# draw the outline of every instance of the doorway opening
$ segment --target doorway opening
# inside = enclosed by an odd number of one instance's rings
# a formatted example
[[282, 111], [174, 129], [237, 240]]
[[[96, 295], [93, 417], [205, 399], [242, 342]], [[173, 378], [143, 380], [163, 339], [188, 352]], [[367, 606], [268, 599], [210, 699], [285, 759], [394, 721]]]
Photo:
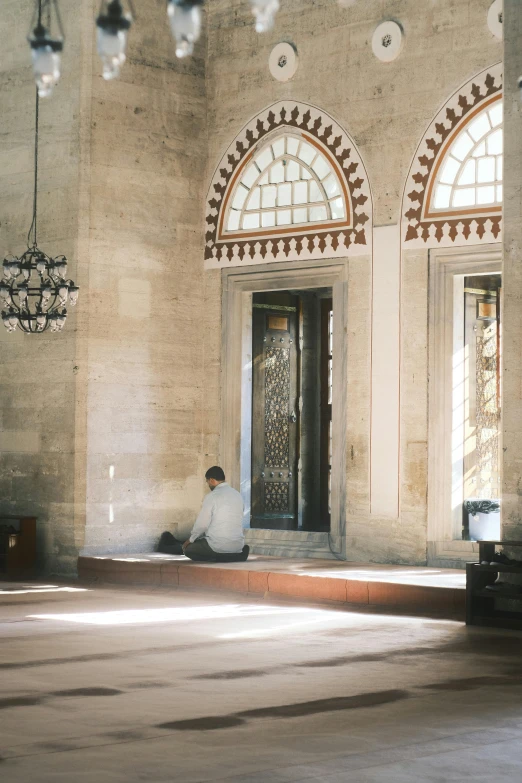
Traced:
[[459, 276], [455, 280], [453, 402], [453, 485], [457, 515], [459, 506], [462, 510], [462, 525], [456, 536], [466, 540], [479, 540], [500, 537], [500, 500], [501, 374], [501, 273]]
[[330, 531], [332, 503], [332, 397], [334, 370], [333, 355], [333, 292], [331, 287], [312, 289], [256, 292], [252, 294], [252, 433], [251, 456], [251, 504], [250, 527], [271, 530]]
[[453, 248], [430, 251], [430, 341], [428, 514], [428, 561], [430, 565], [461, 567], [476, 549], [475, 541], [486, 538], [499, 540], [501, 525], [500, 511], [501, 435], [502, 270], [501, 247], [486, 246], [471, 249]]

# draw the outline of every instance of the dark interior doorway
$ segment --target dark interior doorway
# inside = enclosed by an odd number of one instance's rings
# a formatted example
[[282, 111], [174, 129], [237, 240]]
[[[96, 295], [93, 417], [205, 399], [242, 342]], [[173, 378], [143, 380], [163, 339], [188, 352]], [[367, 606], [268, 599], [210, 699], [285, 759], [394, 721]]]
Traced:
[[251, 495], [251, 526], [255, 528], [290, 530], [330, 531], [330, 515], [332, 433], [332, 384], [333, 370], [332, 351], [333, 313], [331, 288], [298, 291], [266, 292], [253, 294], [252, 466]]

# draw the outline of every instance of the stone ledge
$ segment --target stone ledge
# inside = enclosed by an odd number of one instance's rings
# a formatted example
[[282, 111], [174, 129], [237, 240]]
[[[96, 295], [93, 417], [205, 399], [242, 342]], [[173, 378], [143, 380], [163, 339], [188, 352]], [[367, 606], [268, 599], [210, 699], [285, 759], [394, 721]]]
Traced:
[[[389, 566], [382, 566], [383, 577], [378, 579], [379, 567], [372, 566], [377, 577], [373, 579], [350, 578], [346, 576], [347, 568], [323, 575], [326, 561], [317, 561], [315, 574], [302, 573], [298, 563], [284, 567], [284, 563], [275, 558], [243, 563], [226, 564], [194, 563], [183, 558], [165, 558], [154, 560], [151, 556], [121, 557], [78, 557], [78, 571], [80, 580], [122, 584], [197, 588], [263, 595], [267, 598], [279, 596], [316, 601], [327, 601], [339, 604], [392, 608], [426, 615], [465, 620], [465, 590], [461, 587], [401, 583], [387, 578], [385, 572], [389, 575]], [[419, 581], [423, 575], [423, 569], [419, 569]]]

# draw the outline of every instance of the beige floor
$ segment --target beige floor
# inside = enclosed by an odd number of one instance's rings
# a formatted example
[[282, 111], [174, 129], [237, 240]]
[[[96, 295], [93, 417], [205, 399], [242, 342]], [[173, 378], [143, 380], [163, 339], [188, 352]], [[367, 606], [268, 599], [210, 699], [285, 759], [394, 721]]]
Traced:
[[88, 783], [230, 781], [236, 783], [306, 781], [365, 783], [439, 783], [463, 781], [522, 782], [522, 633], [467, 628], [459, 623], [254, 600], [240, 596], [175, 590], [83, 589], [73, 585], [0, 585], [0, 780], [4, 783]]

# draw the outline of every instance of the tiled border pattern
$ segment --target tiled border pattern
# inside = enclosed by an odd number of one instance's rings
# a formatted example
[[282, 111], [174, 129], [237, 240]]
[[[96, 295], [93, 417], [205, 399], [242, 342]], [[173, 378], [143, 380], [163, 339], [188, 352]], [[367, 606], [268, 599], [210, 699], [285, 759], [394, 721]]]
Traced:
[[502, 215], [497, 212], [489, 215], [486, 207], [481, 214], [471, 214], [465, 210], [455, 212], [455, 216], [445, 216], [424, 219], [426, 197], [431, 171], [436, 164], [439, 153], [444, 146], [445, 141], [459, 124], [465, 125], [467, 114], [480, 107], [481, 103], [502, 91], [502, 63], [483, 71], [455, 93], [433, 120], [417, 151], [408, 177], [403, 204], [403, 236], [405, 247], [430, 247], [488, 243], [500, 241]]
[[[327, 114], [312, 106], [293, 101], [281, 101], [266, 109], [249, 122], [230, 146], [217, 168], [210, 186], [207, 200], [205, 246], [205, 259], [208, 266], [222, 265], [237, 266], [254, 263], [276, 261], [317, 259], [323, 257], [345, 256], [355, 246], [367, 246], [371, 230], [371, 195], [366, 171], [354, 143], [340, 126]], [[314, 226], [313, 232], [307, 231], [306, 225], [292, 234], [265, 238], [262, 234], [254, 239], [218, 241], [217, 234], [220, 214], [228, 186], [238, 166], [261, 139], [278, 128], [293, 128], [305, 131], [314, 136], [320, 144], [325, 146], [337, 161], [345, 178], [351, 202], [352, 226], [333, 228], [326, 225], [323, 231]]]

